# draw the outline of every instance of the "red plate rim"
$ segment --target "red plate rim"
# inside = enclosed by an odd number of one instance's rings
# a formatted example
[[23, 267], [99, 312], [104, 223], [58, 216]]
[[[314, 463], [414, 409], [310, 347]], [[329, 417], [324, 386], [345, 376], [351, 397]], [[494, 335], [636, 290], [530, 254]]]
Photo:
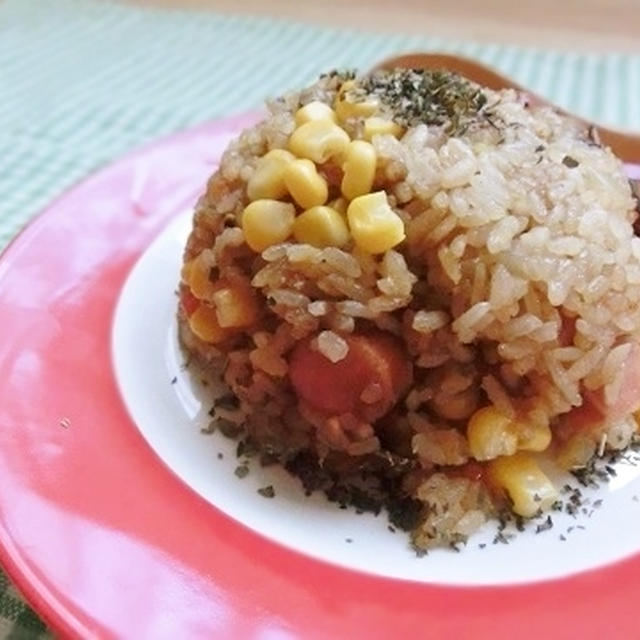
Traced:
[[109, 356], [111, 318], [120, 290], [133, 264], [171, 217], [191, 206], [229, 135], [256, 118], [253, 113], [222, 120], [169, 137], [126, 156], [79, 183], [46, 208], [0, 255], [0, 369], [5, 377], [0, 389], [0, 561], [23, 593], [53, 629], [67, 637], [224, 637], [385, 638], [405, 635], [492, 638], [518, 634], [521, 638], [599, 636], [614, 628], [617, 637], [637, 637], [636, 601], [640, 595], [640, 553], [605, 567], [556, 580], [505, 587], [448, 587], [381, 578], [335, 567], [291, 551], [244, 528], [203, 501], [163, 466], [132, 424], [118, 394]]

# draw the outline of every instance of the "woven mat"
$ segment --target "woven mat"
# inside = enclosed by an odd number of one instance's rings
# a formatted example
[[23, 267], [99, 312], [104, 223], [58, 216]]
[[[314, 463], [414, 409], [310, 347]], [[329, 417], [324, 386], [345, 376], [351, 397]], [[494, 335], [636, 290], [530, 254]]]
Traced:
[[[462, 53], [493, 65], [531, 89], [584, 116], [608, 124], [640, 129], [640, 55], [566, 53], [446, 40], [436, 37], [386, 35], [322, 28], [275, 20], [230, 16], [207, 12], [139, 8], [89, 0], [5, 0], [0, 6], [0, 250], [50, 200], [89, 173], [128, 150], [154, 138], [216, 117], [258, 106], [264, 98], [310, 82], [321, 72], [337, 67], [367, 67], [386, 55], [420, 49]], [[0, 637], [13, 639], [49, 637], [49, 633], [0, 572]]]

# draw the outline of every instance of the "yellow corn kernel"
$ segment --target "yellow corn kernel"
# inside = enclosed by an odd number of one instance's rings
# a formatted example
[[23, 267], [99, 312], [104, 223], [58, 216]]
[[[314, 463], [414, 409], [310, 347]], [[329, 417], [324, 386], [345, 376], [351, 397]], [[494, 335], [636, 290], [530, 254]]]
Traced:
[[542, 510], [548, 509], [557, 499], [558, 493], [548, 477], [542, 471], [535, 460], [527, 453], [516, 453], [515, 455], [497, 458], [489, 463], [489, 475], [492, 481], [507, 492], [513, 504], [513, 510], [516, 514], [526, 517], [532, 517]]
[[186, 262], [182, 265], [181, 272], [181, 281], [187, 284], [189, 283], [190, 276], [193, 265], [194, 259]]
[[251, 249], [259, 253], [270, 246], [285, 241], [291, 234], [295, 217], [295, 209], [292, 204], [268, 199], [260, 199], [249, 204], [244, 210], [242, 216], [242, 224], [245, 240]]
[[551, 443], [552, 433], [548, 424], [531, 424], [515, 423], [515, 429], [518, 440], [517, 449], [538, 452], [545, 451]]
[[318, 101], [314, 101], [305, 105], [297, 110], [295, 116], [295, 122], [297, 126], [313, 120], [321, 120], [326, 119], [337, 123], [337, 118], [333, 109], [325, 103]]
[[375, 176], [377, 154], [372, 144], [368, 142], [360, 140], [356, 140], [349, 143], [345, 153], [345, 161], [343, 165], [343, 169], [344, 173], [341, 185], [341, 190], [344, 196], [350, 200], [370, 192], [372, 188]]
[[287, 167], [284, 173], [284, 182], [288, 191], [299, 206], [305, 209], [324, 204], [328, 197], [328, 186], [326, 181], [318, 172], [315, 165], [311, 160], [305, 159], [297, 159], [290, 163]]
[[342, 215], [346, 215], [348, 205], [348, 201], [342, 197], [338, 197], [328, 203], [328, 206], [337, 211]]
[[263, 156], [258, 162], [254, 171], [247, 184], [247, 195], [251, 201], [268, 198], [269, 199], [278, 199], [283, 198], [288, 193], [284, 183], [283, 174], [287, 166], [294, 158], [293, 154], [283, 149], [274, 149]]
[[218, 323], [221, 328], [233, 328], [249, 326], [254, 323], [257, 316], [257, 309], [255, 301], [249, 292], [239, 287], [224, 287], [215, 292], [213, 296], [213, 302], [215, 306]]
[[189, 267], [185, 270], [187, 274], [187, 278], [186, 282], [189, 286], [191, 291], [194, 296], [201, 300], [211, 300], [211, 297], [215, 291], [215, 285], [211, 280], [209, 276], [211, 268], [210, 263], [203, 258], [202, 253], [189, 263]]
[[356, 84], [352, 81], [347, 81], [342, 84], [334, 103], [334, 108], [339, 120], [344, 121], [350, 118], [362, 117], [366, 118], [373, 115], [378, 109], [379, 103], [375, 98], [369, 97], [362, 100], [350, 100], [347, 94]]
[[384, 191], [380, 191], [358, 197], [351, 201], [347, 210], [347, 217], [351, 233], [357, 247], [368, 253], [383, 253], [400, 243], [405, 237], [404, 224], [401, 218], [391, 209]]
[[501, 413], [493, 406], [478, 409], [471, 417], [467, 426], [467, 437], [472, 456], [479, 461], [491, 460], [500, 456], [507, 456], [513, 454], [517, 451], [517, 437], [513, 428], [513, 423], [508, 417]]
[[401, 136], [404, 130], [400, 125], [390, 120], [379, 117], [369, 117], [364, 122], [363, 135], [365, 139], [371, 141], [375, 135], [391, 135], [397, 138]]
[[310, 159], [319, 164], [323, 164], [333, 157], [341, 157], [350, 140], [348, 134], [340, 127], [328, 119], [323, 120], [312, 120], [303, 124], [294, 130], [289, 140], [289, 149], [298, 157]]
[[228, 332], [219, 325], [215, 308], [202, 304], [191, 314], [188, 320], [190, 328], [196, 336], [205, 342], [212, 343], [217, 343], [222, 341], [228, 336]]
[[298, 216], [294, 222], [293, 235], [298, 242], [312, 245], [319, 248], [330, 247], [341, 247], [348, 243], [350, 236], [348, 228], [342, 215], [333, 208], [326, 206], [317, 206], [309, 209]]

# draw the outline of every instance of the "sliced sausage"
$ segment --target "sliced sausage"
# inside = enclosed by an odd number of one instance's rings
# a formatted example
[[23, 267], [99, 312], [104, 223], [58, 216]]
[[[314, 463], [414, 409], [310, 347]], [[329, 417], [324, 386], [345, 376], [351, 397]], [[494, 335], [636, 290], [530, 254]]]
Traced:
[[349, 350], [345, 358], [335, 363], [313, 348], [311, 338], [299, 343], [294, 349], [289, 362], [290, 379], [297, 395], [317, 411], [330, 415], [351, 413], [368, 422], [373, 422], [387, 413], [410, 385], [412, 374], [410, 361], [401, 343], [393, 336], [383, 332], [378, 331], [344, 337]]

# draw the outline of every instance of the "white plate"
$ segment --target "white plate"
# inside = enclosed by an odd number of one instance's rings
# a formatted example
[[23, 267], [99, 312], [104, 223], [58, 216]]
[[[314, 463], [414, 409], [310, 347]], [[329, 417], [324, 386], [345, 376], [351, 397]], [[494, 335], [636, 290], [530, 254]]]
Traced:
[[[177, 342], [175, 289], [178, 282], [183, 248], [191, 225], [191, 215], [186, 213], [169, 226], [146, 251], [128, 278], [117, 307], [113, 329], [112, 350], [119, 387], [135, 424], [166, 465], [197, 493], [226, 514], [259, 533], [290, 548], [334, 564], [382, 576], [455, 585], [524, 583], [566, 575], [607, 564], [640, 550], [640, 505], [635, 494], [640, 493], [640, 467], [622, 463], [616, 465], [617, 475], [597, 491], [583, 490], [584, 497], [603, 500], [600, 508], [589, 507], [575, 518], [565, 513], [552, 513], [553, 528], [536, 534], [535, 522], [506, 544], [493, 542], [496, 532], [495, 523], [486, 525], [458, 554], [446, 548], [430, 552], [427, 558], [418, 558], [410, 548], [407, 534], [389, 531], [386, 515], [358, 514], [352, 509], [342, 510], [319, 494], [306, 498], [299, 481], [278, 467], [263, 468], [254, 463], [248, 476], [240, 480], [233, 472], [238, 464], [235, 453], [236, 443], [217, 432], [206, 436], [200, 430], [209, 424], [210, 392], [182, 365], [185, 358]], [[257, 493], [258, 488], [273, 485], [277, 497], [268, 500]]]

